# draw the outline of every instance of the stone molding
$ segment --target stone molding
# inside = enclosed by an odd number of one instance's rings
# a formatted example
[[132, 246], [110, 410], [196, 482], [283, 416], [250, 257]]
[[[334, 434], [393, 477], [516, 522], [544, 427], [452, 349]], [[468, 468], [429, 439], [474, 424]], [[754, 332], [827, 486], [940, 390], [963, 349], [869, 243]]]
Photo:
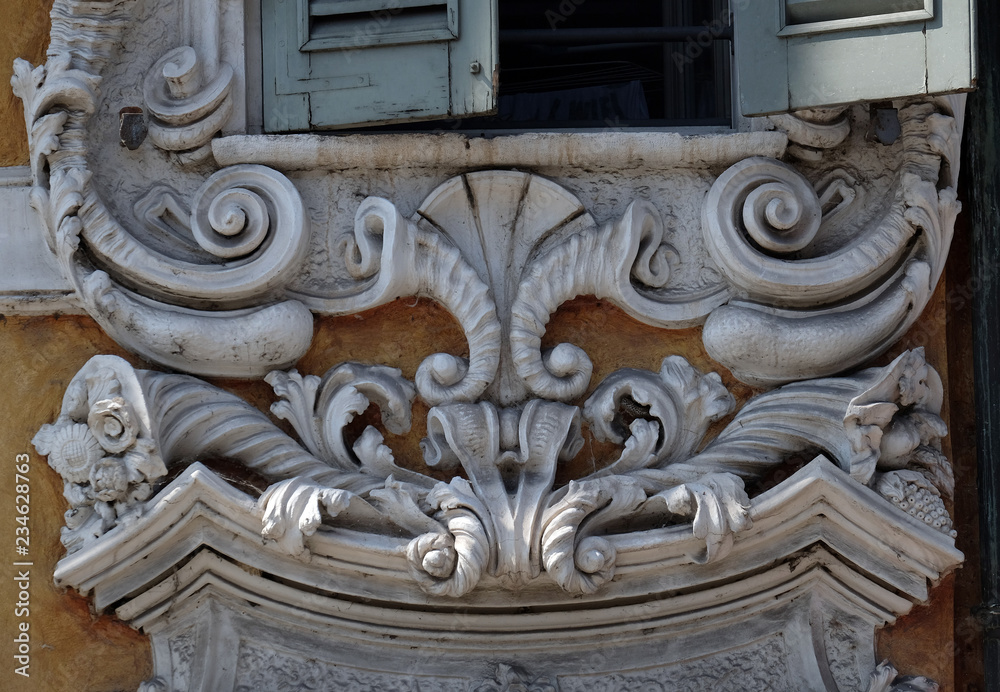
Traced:
[[[49, 59], [38, 68], [18, 60], [12, 81], [29, 129], [31, 200], [73, 299], [119, 344], [169, 373], [135, 369], [114, 356], [96, 356], [69, 383], [59, 418], [33, 440], [64, 481], [68, 510], [57, 578], [153, 636], [156, 673], [146, 690], [244, 689], [289, 679], [338, 679], [345, 688], [410, 689], [417, 678], [441, 688], [554, 690], [656, 684], [706, 689], [729, 670], [777, 671], [773, 689], [860, 689], [889, 689], [896, 672], [874, 666], [874, 631], [928, 598], [928, 588], [961, 562], [945, 503], [955, 491], [950, 464], [941, 452], [942, 382], [918, 348], [881, 367], [853, 371], [883, 353], [919, 318], [941, 276], [954, 225], [963, 97], [900, 103], [900, 140], [889, 146], [866, 141], [862, 108], [773, 116], [769, 132], [691, 136], [656, 134], [525, 135], [471, 140], [458, 135], [276, 136], [246, 135], [244, 41], [240, 3], [55, 0]], [[408, 295], [431, 298], [450, 312], [466, 334], [468, 357], [439, 352], [424, 359], [412, 381], [390, 366], [344, 362], [320, 378], [290, 369], [312, 344], [313, 315], [353, 315]], [[595, 383], [591, 359], [579, 344], [542, 345], [550, 315], [580, 294], [607, 300], [641, 322], [666, 330], [701, 326], [707, 353], [742, 381], [768, 389], [739, 408], [719, 377], [669, 355], [658, 373], [624, 368]], [[440, 482], [399, 461], [375, 425], [350, 440], [346, 424], [375, 405], [387, 432], [409, 432], [416, 398], [430, 406], [422, 462], [451, 479]], [[582, 426], [620, 449], [592, 473], [555, 486], [556, 469], [580, 450]], [[287, 435], [268, 415], [198, 377], [265, 378], [278, 396], [270, 411], [295, 431]], [[125, 153], [106, 126], [133, 97], [149, 110], [149, 145]], [[198, 462], [220, 458], [240, 463], [268, 483], [259, 498], [240, 491]], [[403, 650], [440, 654], [416, 669]], [[803, 457], [813, 460], [779, 483], [772, 478]], [[142, 64], [136, 44], [159, 58]], [[733, 416], [711, 440], [711, 425]]]

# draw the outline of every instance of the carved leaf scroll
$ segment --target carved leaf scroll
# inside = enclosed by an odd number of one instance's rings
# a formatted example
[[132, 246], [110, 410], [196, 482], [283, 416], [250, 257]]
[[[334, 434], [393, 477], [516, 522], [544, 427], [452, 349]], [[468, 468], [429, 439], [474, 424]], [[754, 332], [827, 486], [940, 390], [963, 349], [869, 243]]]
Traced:
[[573, 399], [584, 393], [590, 382], [593, 366], [584, 351], [570, 344], [561, 344], [543, 354], [540, 341], [550, 316], [561, 303], [580, 295], [591, 295], [608, 299], [642, 322], [668, 328], [677, 328], [698, 322], [729, 296], [721, 285], [676, 302], [659, 300], [644, 294], [641, 287], [662, 288], [670, 281], [670, 256], [677, 252], [664, 241], [663, 223], [656, 209], [648, 203], [633, 202], [619, 221], [574, 235], [529, 265], [511, 310], [511, 345], [513, 362], [532, 392], [546, 398], [564, 401]]
[[[703, 228], [708, 250], [741, 298], [715, 310], [706, 321], [703, 338], [708, 352], [746, 383], [770, 385], [831, 375], [857, 365], [883, 352], [915, 322], [930, 298], [943, 269], [959, 206], [950, 172], [957, 161], [955, 143], [962, 124], [951, 101], [908, 105], [900, 111], [902, 133], [900, 140], [901, 159], [891, 200], [879, 219], [837, 250], [813, 254], [805, 243], [803, 257], [783, 257], [781, 247], [762, 242], [755, 219], [761, 190], [781, 186], [783, 192], [764, 206], [768, 213], [793, 206], [817, 210], [817, 195], [793, 167], [765, 158], [747, 158], [724, 172], [714, 184], [706, 201]], [[785, 223], [775, 212], [771, 225], [782, 235]], [[823, 147], [831, 143], [820, 137], [815, 142]]]
[[494, 379], [499, 363], [500, 325], [488, 287], [467, 262], [460, 251], [438, 233], [423, 231], [402, 216], [391, 202], [378, 198], [367, 198], [357, 210], [354, 235], [347, 239], [344, 249], [349, 272], [360, 284], [358, 290], [342, 297], [327, 298], [299, 295], [314, 311], [334, 315], [351, 314], [382, 305], [403, 296], [426, 296], [440, 303], [453, 314], [464, 330], [469, 343], [470, 355], [468, 360], [448, 354], [435, 354], [424, 360], [417, 373], [416, 384], [421, 397], [432, 405], [453, 401], [475, 401]]
[[[30, 139], [33, 183], [32, 202], [46, 223], [50, 244], [84, 307], [113, 338], [148, 360], [192, 373], [256, 378], [277, 367], [287, 367], [303, 354], [311, 340], [311, 317], [300, 303], [278, 300], [283, 284], [293, 275], [304, 256], [307, 230], [303, 205], [296, 189], [283, 175], [262, 166], [237, 166], [217, 172], [206, 181], [197, 196], [191, 224], [196, 236], [218, 255], [238, 261], [198, 265], [177, 260], [147, 248], [114, 218], [94, 187], [88, 165], [88, 121], [97, 108], [102, 70], [116, 49], [127, 17], [124, 2], [55, 4], [52, 16], [53, 46], [45, 65], [34, 68], [24, 61], [17, 62], [11, 84], [23, 102]], [[87, 40], [77, 40], [81, 25], [93, 33]], [[91, 254], [106, 271], [95, 271], [89, 259]], [[212, 312], [205, 309], [233, 308], [227, 312]], [[239, 310], [259, 306], [264, 310]]]

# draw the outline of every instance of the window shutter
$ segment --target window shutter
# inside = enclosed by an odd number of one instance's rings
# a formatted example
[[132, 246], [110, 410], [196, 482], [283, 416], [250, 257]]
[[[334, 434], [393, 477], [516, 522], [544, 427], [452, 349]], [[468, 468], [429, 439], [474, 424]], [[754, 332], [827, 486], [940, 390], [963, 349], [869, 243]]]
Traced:
[[497, 0], [262, 0], [262, 27], [265, 129], [269, 132], [341, 128], [366, 124], [381, 124], [495, 113], [494, 69], [497, 64]]
[[973, 0], [735, 0], [734, 5], [735, 19], [735, 51], [741, 112], [747, 116], [916, 95], [955, 92], [973, 88], [975, 81]]

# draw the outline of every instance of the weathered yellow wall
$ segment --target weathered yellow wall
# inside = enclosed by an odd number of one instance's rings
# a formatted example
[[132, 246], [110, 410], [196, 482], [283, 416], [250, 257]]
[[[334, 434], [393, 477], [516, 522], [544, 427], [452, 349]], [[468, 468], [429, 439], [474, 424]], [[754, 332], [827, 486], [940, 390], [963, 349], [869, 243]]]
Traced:
[[[87, 598], [57, 588], [52, 580], [55, 564], [64, 553], [58, 537], [65, 509], [61, 479], [34, 450], [29, 441], [40, 426], [58, 416], [63, 392], [76, 371], [94, 354], [122, 352], [88, 317], [29, 318], [8, 316], [0, 319], [0, 367], [5, 374], [0, 403], [0, 462], [4, 471], [0, 490], [0, 533], [3, 537], [3, 578], [0, 588], [2, 635], [0, 689], [48, 692], [133, 690], [153, 671], [146, 637], [109, 617], [94, 617]], [[26, 568], [11, 566], [15, 558], [15, 457], [19, 454], [30, 454], [30, 553], [26, 559], [34, 564]], [[14, 674], [13, 625], [24, 618], [13, 616], [18, 594], [13, 577], [17, 570], [30, 569], [30, 613], [27, 618], [31, 640], [29, 680]]]
[[[31, 456], [31, 679], [22, 680], [12, 673], [12, 631], [4, 624], [0, 689], [60, 691], [132, 690], [152, 672], [147, 639], [111, 617], [92, 615], [87, 599], [55, 588], [50, 577], [62, 551], [58, 539], [65, 503], [59, 478], [32, 449], [30, 439], [41, 425], [56, 418], [67, 383], [90, 356], [101, 353], [123, 354], [138, 366], [142, 363], [122, 352], [89, 318], [72, 316], [38, 318], [0, 317], [0, 365], [6, 376], [0, 402], [0, 457], [6, 470], [0, 486], [0, 525], [5, 543], [5, 574], [13, 568], [14, 518], [13, 465], [17, 453]], [[411, 379], [421, 359], [435, 351], [463, 353], [466, 345], [459, 328], [444, 310], [425, 300], [404, 300], [363, 315], [318, 321], [314, 346], [298, 365], [301, 372], [321, 375], [338, 362], [357, 360], [396, 365]], [[716, 369], [741, 403], [755, 392], [712, 363], [702, 348], [699, 329], [668, 333], [637, 323], [613, 307], [588, 297], [569, 302], [554, 316], [545, 338], [546, 346], [565, 341], [583, 346], [595, 361], [595, 382], [621, 366], [657, 369], [663, 357], [679, 353], [703, 371]], [[954, 580], [950, 578], [934, 591], [932, 605], [921, 608], [881, 634], [878, 655], [892, 659], [902, 672], [927, 674], [942, 682], [942, 690], [953, 690]], [[43, 59], [51, 0], [0, 0], [0, 124], [0, 165], [25, 164], [27, 155], [21, 107], [8, 87], [12, 58], [23, 57], [37, 64]], [[904, 348], [925, 345], [931, 361], [948, 381], [948, 360], [944, 285], [921, 321], [880, 364]], [[411, 435], [389, 439], [401, 462], [420, 467], [419, 441], [427, 410], [418, 403]], [[264, 383], [219, 382], [265, 410], [273, 397]], [[602, 455], [602, 447], [591, 440], [561, 476], [588, 472]], [[17, 593], [11, 578], [5, 578], [0, 586], [1, 623], [10, 623]], [[963, 394], [963, 412], [969, 408]]]
[[0, 166], [22, 165], [27, 163], [27, 140], [21, 103], [10, 90], [9, 83], [14, 59], [20, 57], [36, 65], [44, 61], [44, 51], [47, 44], [49, 28], [48, 14], [52, 5], [52, 0], [0, 0], [0, 95]]

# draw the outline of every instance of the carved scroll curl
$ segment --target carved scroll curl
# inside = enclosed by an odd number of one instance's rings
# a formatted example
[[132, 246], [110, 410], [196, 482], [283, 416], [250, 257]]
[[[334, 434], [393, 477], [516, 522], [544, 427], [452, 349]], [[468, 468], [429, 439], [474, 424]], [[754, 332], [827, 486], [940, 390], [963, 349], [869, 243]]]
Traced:
[[205, 146], [229, 119], [233, 109], [231, 91], [234, 75], [232, 67], [223, 62], [217, 74], [206, 81], [207, 75], [202, 74], [203, 65], [193, 47], [181, 46], [165, 53], [153, 66], [144, 81], [144, 97], [147, 107], [154, 118], [149, 125], [149, 137], [158, 148], [173, 152], [188, 152], [185, 159], [198, 161], [208, 157], [212, 151]]
[[[192, 227], [201, 244], [221, 258], [234, 261], [201, 265], [172, 258], [144, 246], [113, 217], [93, 185], [88, 167], [88, 119], [96, 109], [101, 71], [113, 54], [126, 21], [123, 1], [104, 3], [56, 2], [52, 14], [52, 45], [46, 65], [34, 68], [22, 60], [15, 65], [14, 90], [22, 99], [30, 135], [33, 182], [31, 200], [46, 225], [49, 243], [85, 308], [114, 339], [149, 360], [184, 371], [216, 376], [253, 377], [289, 364], [303, 354], [311, 338], [308, 310], [296, 302], [267, 306], [280, 300], [284, 283], [294, 275], [305, 254], [308, 230], [303, 204], [293, 184], [279, 172], [260, 166], [236, 166], [217, 172], [205, 182], [197, 196]], [[179, 51], [158, 67], [169, 72], [179, 95], [193, 88], [189, 51]], [[199, 117], [218, 100], [213, 96], [205, 103], [193, 101], [176, 104], [180, 111], [161, 113], [166, 119], [177, 118], [186, 108]], [[228, 84], [233, 71], [221, 70], [220, 79]], [[79, 39], [80, 26], [88, 27], [87, 39]], [[228, 94], [228, 86], [219, 86], [217, 92]], [[260, 310], [241, 310], [264, 305]]]
[[576, 234], [531, 264], [519, 287], [516, 300], [511, 309], [511, 339], [512, 356], [518, 373], [537, 395], [561, 401], [570, 400], [582, 394], [589, 384], [593, 367], [584, 350], [570, 344], [561, 344], [542, 354], [541, 338], [551, 315], [561, 303], [580, 295], [592, 295], [610, 300], [640, 321], [656, 326], [676, 328], [696, 323], [728, 297], [723, 289], [710, 290], [704, 295], [692, 295], [682, 302], [660, 301], [642, 291], [664, 288], [670, 280], [670, 258], [677, 253], [664, 240], [664, 229], [659, 213], [650, 203], [633, 202], [620, 220], [601, 229]]
[[196, 304], [209, 300], [214, 305], [233, 305], [255, 300], [274, 292], [295, 274], [308, 248], [308, 225], [301, 197], [290, 180], [275, 170], [260, 165], [242, 164], [223, 169], [210, 176], [195, 194], [190, 227], [201, 245], [221, 258], [240, 258], [235, 262], [199, 265], [172, 259], [144, 247], [115, 222], [96, 198], [90, 196], [79, 212], [84, 225], [83, 235], [92, 251], [114, 268], [120, 279], [143, 287], [143, 291], [173, 302]]
[[592, 534], [602, 526], [633, 511], [646, 500], [646, 494], [638, 482], [623, 476], [571, 482], [562, 497], [547, 510], [542, 520], [541, 551], [546, 572], [564, 589], [573, 593], [593, 593], [613, 577], [617, 555], [614, 546], [606, 539]]
[[490, 561], [492, 540], [488, 528], [489, 511], [466, 480], [457, 477], [449, 484], [440, 484], [433, 489], [428, 498], [431, 505], [440, 509], [438, 517], [447, 531], [426, 533], [412, 540], [407, 547], [407, 555], [411, 574], [424, 591], [431, 594], [458, 597], [471, 591], [479, 582]]
[[[710, 255], [725, 275], [743, 294], [770, 304], [783, 305], [808, 305], [838, 299], [858, 290], [879, 276], [870, 276], [870, 264], [853, 260], [874, 254], [877, 248], [857, 247], [848, 256], [838, 253], [814, 259], [792, 261], [776, 256], [804, 249], [812, 242], [820, 226], [821, 212], [818, 196], [810, 183], [794, 168], [776, 160], [752, 156], [730, 167], [716, 180], [705, 202], [703, 216], [706, 245]], [[897, 238], [896, 254], [902, 252], [907, 238], [903, 236]]]
[[843, 143], [851, 131], [850, 121], [842, 107], [832, 109], [813, 109], [769, 116], [768, 118], [777, 129], [787, 133], [790, 143], [788, 149], [789, 154], [803, 161], [819, 161], [823, 159], [824, 150], [831, 149]]
[[[912, 326], [929, 300], [941, 275], [959, 207], [951, 171], [956, 163], [959, 123], [949, 111], [950, 101], [914, 104], [901, 110], [900, 164], [894, 189], [883, 214], [847, 245], [816, 256], [808, 245], [802, 248], [802, 257], [783, 256], [754, 236], [749, 225], [740, 221], [753, 189], [771, 181], [773, 171], [784, 171], [787, 176], [802, 178], [785, 164], [761, 158], [746, 159], [726, 171], [715, 183], [706, 201], [703, 228], [709, 253], [744, 299], [718, 309], [707, 319], [703, 336], [708, 353], [747, 383], [770, 385], [831, 375], [878, 355]], [[801, 190], [795, 196], [814, 200], [813, 190]]]
[[[687, 459], [702, 442], [709, 425], [731, 412], [736, 403], [716, 373], [701, 374], [681, 356], [672, 356], [663, 360], [659, 374], [633, 369], [623, 369], [613, 372], [599, 385], [585, 403], [583, 413], [597, 439], [621, 443], [628, 437], [628, 444], [645, 446], [639, 440], [646, 437], [655, 445], [644, 457], [628, 446], [619, 460], [602, 470], [598, 474], [624, 473], [653, 464], [659, 465]], [[629, 430], [625, 430], [620, 413], [626, 405], [640, 408], [632, 413], [634, 420]], [[643, 419], [656, 422], [659, 429], [647, 432], [635, 425]]]
[[489, 289], [457, 249], [436, 233], [425, 232], [403, 217], [392, 203], [384, 199], [372, 197], [365, 200], [356, 213], [354, 234], [345, 241], [345, 252], [348, 271], [364, 287], [342, 298], [320, 299], [304, 295], [300, 296], [314, 311], [337, 315], [351, 314], [376, 307], [406, 296], [426, 296], [440, 303], [458, 320], [468, 340], [470, 356], [466, 359], [439, 352], [425, 359], [417, 370], [416, 385], [421, 397], [432, 406], [453, 401], [475, 401], [495, 378], [500, 358], [500, 325]]

